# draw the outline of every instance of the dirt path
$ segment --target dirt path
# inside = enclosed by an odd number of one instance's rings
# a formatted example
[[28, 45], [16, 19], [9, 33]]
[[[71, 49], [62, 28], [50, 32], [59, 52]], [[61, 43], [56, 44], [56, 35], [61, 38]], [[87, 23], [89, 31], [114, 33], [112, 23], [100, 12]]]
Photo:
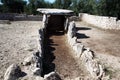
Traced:
[[77, 34], [79, 39], [77, 40], [81, 42], [86, 46], [89, 47], [94, 51], [97, 53], [108, 54], [114, 55], [115, 56], [119, 56], [120, 58], [120, 52], [119, 54], [120, 50], [120, 32], [118, 31], [109, 31], [100, 29], [87, 24], [83, 22], [76, 22], [77, 30], [78, 30], [78, 34]]
[[[65, 35], [64, 35], [61, 33], [57, 33], [53, 35], [49, 35], [49, 39], [48, 37], [47, 42], [48, 40], [46, 48], [50, 51], [48, 51], [47, 50], [45, 55], [47, 63], [50, 63], [48, 64], [47, 64], [47, 68], [45, 68], [45, 70], [50, 69], [52, 70], [49, 70], [49, 71], [56, 70], [60, 75], [63, 80], [69, 80], [73, 79], [73, 80], [78, 77], [83, 76], [84, 76], [83, 72], [79, 67], [77, 63], [71, 54], [72, 54], [72, 53], [69, 47], [66, 43], [66, 39]], [[49, 65], [51, 66], [48, 66]]]

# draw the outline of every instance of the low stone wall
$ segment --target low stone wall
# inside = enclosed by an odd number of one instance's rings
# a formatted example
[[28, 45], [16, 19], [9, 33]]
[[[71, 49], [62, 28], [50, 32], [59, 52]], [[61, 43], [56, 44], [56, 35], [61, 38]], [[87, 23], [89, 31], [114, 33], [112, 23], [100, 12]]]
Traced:
[[6, 20], [19, 21], [27, 20], [28, 21], [42, 21], [42, 16], [38, 15], [28, 15], [24, 14], [12, 13], [0, 13], [0, 20]]
[[104, 76], [105, 73], [103, 67], [98, 61], [95, 57], [94, 55], [95, 55], [93, 51], [88, 48], [85, 48], [84, 45], [80, 44], [82, 43], [77, 42], [76, 30], [76, 26], [74, 22], [75, 21], [71, 22], [70, 23], [68, 28], [67, 37], [68, 42], [75, 53], [73, 55], [77, 58], [78, 58], [79, 61], [80, 59], [86, 68], [86, 70], [92, 75], [89, 77], [93, 77], [89, 80], [104, 80], [105, 74]]
[[42, 18], [44, 17], [37, 15], [29, 15], [19, 16], [20, 15], [14, 17], [14, 21], [21, 21], [25, 20], [30, 21], [42, 21]]
[[19, 15], [15, 13], [0, 13], [0, 20], [14, 20], [14, 16], [15, 16]]
[[120, 29], [120, 20], [116, 20], [118, 19], [115, 17], [99, 16], [93, 15], [92, 15], [84, 13], [79, 13], [79, 16], [81, 20], [86, 22], [95, 26], [97, 26], [104, 29]]
[[[4, 80], [17, 80], [21, 77], [23, 77], [19, 80], [28, 80], [28, 78], [26, 78], [28, 77], [32, 78], [29, 80], [43, 80], [42, 76], [41, 78], [43, 71], [43, 60], [44, 48], [43, 44], [44, 38], [44, 28], [40, 28], [38, 32], [38, 39], [36, 40], [37, 44], [37, 48], [30, 56], [26, 56], [21, 63], [17, 64], [15, 63], [9, 66], [6, 71], [4, 76]], [[27, 77], [26, 77], [25, 77], [22, 75], [26, 74], [28, 76]]]

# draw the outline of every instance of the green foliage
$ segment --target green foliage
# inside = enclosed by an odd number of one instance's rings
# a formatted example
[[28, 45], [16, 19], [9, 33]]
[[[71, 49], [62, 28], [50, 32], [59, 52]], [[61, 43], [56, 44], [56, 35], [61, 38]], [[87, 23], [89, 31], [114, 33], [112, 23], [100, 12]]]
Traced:
[[3, 12], [9, 12], [20, 13], [24, 11], [24, 7], [26, 4], [26, 2], [22, 0], [1, 0], [1, 1], [3, 4]]
[[27, 5], [26, 2], [23, 0], [0, 0], [3, 4], [4, 5], [0, 5], [0, 12], [9, 12], [20, 13], [24, 13], [22, 12], [29, 14], [38, 14], [40, 13], [36, 11], [38, 7], [39, 8], [54, 8], [65, 9], [69, 9], [73, 10], [76, 14], [81, 13], [89, 13], [95, 15], [110, 16], [118, 17], [120, 20], [120, 0], [55, 0], [55, 2], [53, 3], [46, 2], [45, 0], [29, 0], [29, 2]]
[[29, 0], [29, 4], [27, 6], [26, 4], [25, 11], [27, 14], [38, 14], [40, 13], [36, 11], [38, 7], [39, 8], [49, 8], [53, 5], [51, 3], [47, 2], [46, 2], [43, 0]]

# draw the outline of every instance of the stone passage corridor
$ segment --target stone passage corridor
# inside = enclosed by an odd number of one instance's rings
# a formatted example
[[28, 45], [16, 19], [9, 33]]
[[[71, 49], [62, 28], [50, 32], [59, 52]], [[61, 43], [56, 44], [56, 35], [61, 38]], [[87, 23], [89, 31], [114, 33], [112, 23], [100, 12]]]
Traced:
[[66, 44], [66, 36], [62, 34], [64, 33], [61, 32], [57, 32], [53, 34], [52, 33], [48, 33], [47, 38], [45, 42], [46, 43], [45, 50], [44, 59], [45, 57], [44, 61], [45, 59], [44, 64], [44, 71], [45, 73], [43, 74], [46, 74], [54, 70], [59, 73], [59, 74], [62, 79], [63, 80], [69, 80], [73, 79], [73, 80], [78, 77], [80, 76], [82, 77], [84, 76], [83, 72], [79, 67], [77, 63], [73, 57], [72, 54], [70, 47]]

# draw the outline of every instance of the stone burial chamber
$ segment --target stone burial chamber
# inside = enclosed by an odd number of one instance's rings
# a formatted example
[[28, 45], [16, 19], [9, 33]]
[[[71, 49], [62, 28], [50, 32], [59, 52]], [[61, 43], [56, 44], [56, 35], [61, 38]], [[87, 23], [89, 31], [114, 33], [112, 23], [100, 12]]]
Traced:
[[[38, 50], [37, 50], [32, 54], [23, 60], [23, 61], [20, 67], [18, 64], [19, 70], [19, 74], [23, 73], [23, 72], [27, 74], [23, 76], [25, 77], [25, 78], [21, 78], [20, 80], [103, 80], [104, 75], [105, 73], [101, 64], [99, 63], [98, 62], [94, 56], [94, 52], [80, 43], [77, 42], [77, 37], [76, 32], [77, 34], [76, 26], [74, 21], [70, 21], [69, 18], [74, 15], [74, 12], [70, 10], [56, 9], [52, 9], [40, 8], [36, 10], [43, 14], [42, 27], [39, 31], [39, 39], [37, 39]], [[15, 77], [16, 74], [13, 75], [13, 69], [15, 74], [16, 72], [16, 68], [10, 66], [5, 74], [5, 77], [8, 77], [3, 80], [18, 80], [19, 76], [17, 77]], [[67, 35], [63, 35], [65, 32], [66, 34]], [[26, 77], [25, 76], [27, 75], [30, 75]], [[23, 69], [20, 68], [22, 66]], [[62, 34], [59, 33], [64, 33]]]
[[73, 11], [69, 10], [57, 9], [40, 9], [42, 8], [36, 10], [43, 14], [43, 26], [45, 26], [46, 30], [54, 32], [64, 31], [65, 29], [66, 26], [67, 28], [66, 24], [68, 24], [68, 18], [73, 15]]

